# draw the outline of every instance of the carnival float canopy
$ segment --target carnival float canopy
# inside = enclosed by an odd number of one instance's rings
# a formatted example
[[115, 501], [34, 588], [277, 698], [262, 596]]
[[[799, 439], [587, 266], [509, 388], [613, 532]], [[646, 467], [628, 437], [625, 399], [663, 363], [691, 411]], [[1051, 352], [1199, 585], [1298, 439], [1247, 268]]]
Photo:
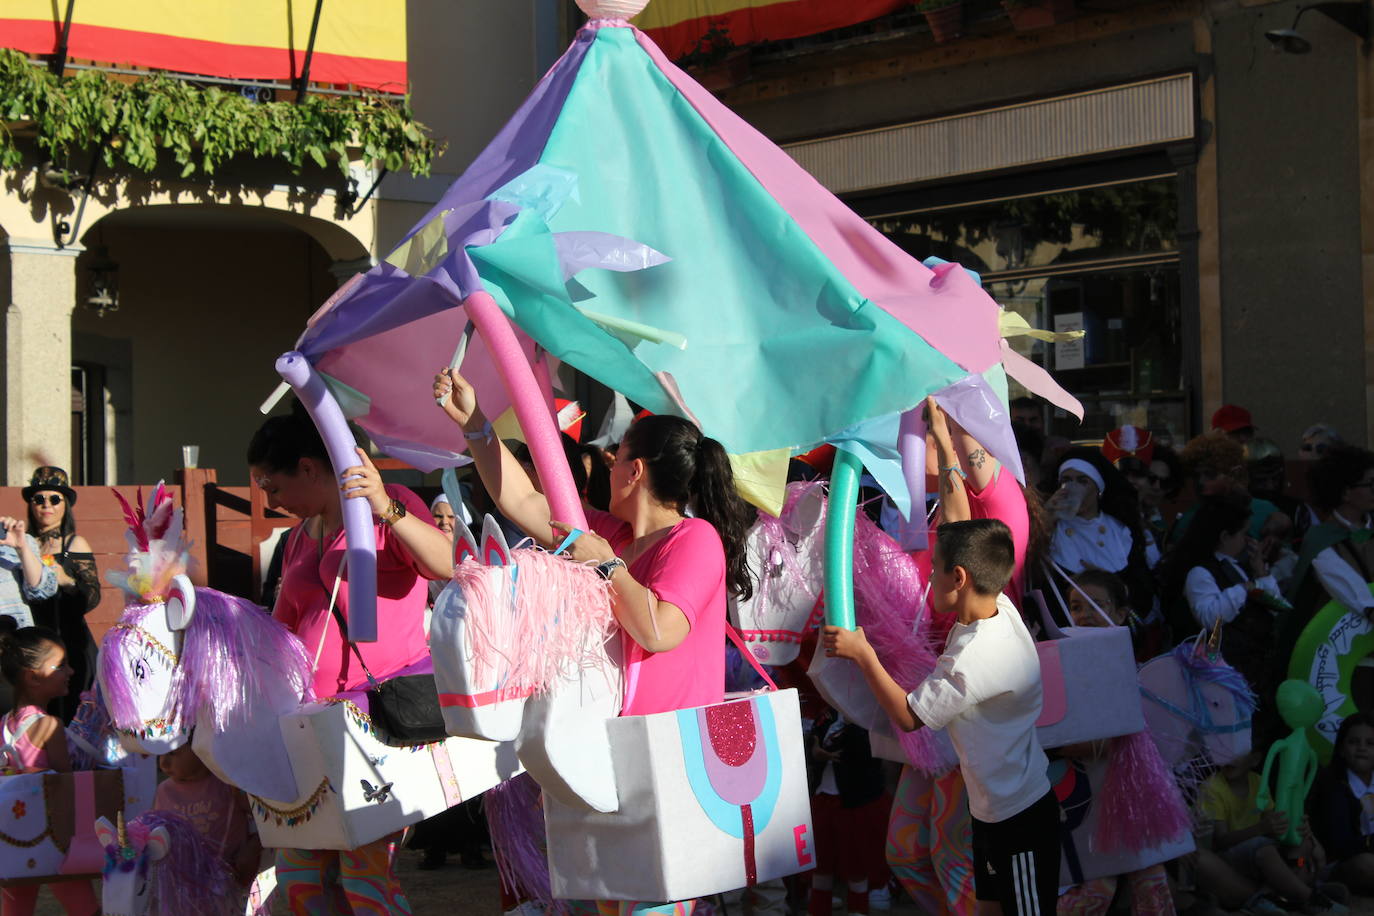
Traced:
[[[426, 471], [462, 462], [463, 432], [440, 418], [425, 396], [430, 376], [465, 350], [463, 370], [474, 381], [492, 418], [510, 406], [496, 361], [466, 319], [464, 303], [473, 293], [487, 291], [513, 323], [528, 364], [561, 360], [652, 411], [693, 417], [734, 456], [788, 456], [830, 440], [858, 455], [905, 511], [909, 501], [896, 455], [898, 416], [932, 393], [949, 393], [947, 407], [1020, 477], [1020, 461], [1006, 424], [1006, 372], [1062, 401], [1047, 375], [1003, 344], [999, 308], [971, 273], [951, 264], [923, 265], [854, 213], [783, 152], [691, 79], [624, 18], [592, 18], [502, 131], [384, 261], [346, 285], [312, 318], [298, 345], [345, 410], [388, 453]], [[644, 3], [583, 0], [591, 16], [630, 16]]]

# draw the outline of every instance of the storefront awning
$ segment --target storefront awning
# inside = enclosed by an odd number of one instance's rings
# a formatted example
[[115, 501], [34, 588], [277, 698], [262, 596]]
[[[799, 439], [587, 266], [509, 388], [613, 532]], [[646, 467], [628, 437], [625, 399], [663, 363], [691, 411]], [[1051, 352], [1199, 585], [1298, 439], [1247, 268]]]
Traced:
[[724, 33], [730, 44], [740, 46], [762, 42], [803, 37], [851, 25], [888, 14], [910, 4], [910, 0], [719, 0], [656, 0], [632, 21], [649, 34], [670, 59], [676, 60], [696, 49], [703, 38], [713, 28]]
[[[233, 4], [189, 3], [184, 0], [76, 0], [67, 50], [69, 59], [234, 79], [291, 80], [300, 76], [316, 6], [315, 0], [242, 0]], [[353, 85], [397, 94], [407, 91], [405, 0], [334, 0], [322, 7], [309, 75], [313, 82]], [[60, 41], [66, 4], [42, 0], [7, 0], [0, 15], [0, 45], [31, 54], [54, 54]]]

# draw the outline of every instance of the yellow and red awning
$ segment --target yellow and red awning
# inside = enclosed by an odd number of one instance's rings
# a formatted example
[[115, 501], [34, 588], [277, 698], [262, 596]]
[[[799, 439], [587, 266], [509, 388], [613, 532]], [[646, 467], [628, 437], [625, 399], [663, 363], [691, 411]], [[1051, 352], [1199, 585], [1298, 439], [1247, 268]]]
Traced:
[[[298, 77], [303, 62], [316, 0], [238, 0], [234, 3], [175, 0], [76, 0], [68, 47], [68, 58], [220, 77], [280, 81]], [[398, 94], [407, 91], [405, 0], [331, 0], [323, 5], [309, 75], [314, 82], [354, 85]], [[0, 45], [33, 54], [52, 54], [58, 46], [66, 4], [43, 0], [6, 0], [0, 8]]]
[[766, 41], [803, 37], [873, 19], [909, 5], [913, 0], [653, 0], [645, 10], [633, 20], [634, 24], [648, 33], [670, 58], [677, 59], [692, 51], [703, 36], [714, 26], [726, 30], [731, 43], [740, 46]]

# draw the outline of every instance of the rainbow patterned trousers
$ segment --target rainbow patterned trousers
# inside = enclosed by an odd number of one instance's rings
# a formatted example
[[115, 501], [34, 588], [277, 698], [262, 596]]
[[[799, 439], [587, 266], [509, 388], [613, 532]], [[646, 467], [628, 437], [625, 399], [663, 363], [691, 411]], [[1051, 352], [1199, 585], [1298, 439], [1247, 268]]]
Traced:
[[889, 866], [907, 893], [924, 912], [938, 916], [973, 916], [976, 909], [973, 876], [971, 823], [964, 780], [958, 766], [942, 777], [933, 778], [908, 766], [903, 766], [889, 822], [886, 852]]
[[279, 897], [286, 900], [291, 916], [410, 916], [412, 910], [394, 872], [397, 834], [349, 851], [289, 849], [277, 850], [276, 865]]

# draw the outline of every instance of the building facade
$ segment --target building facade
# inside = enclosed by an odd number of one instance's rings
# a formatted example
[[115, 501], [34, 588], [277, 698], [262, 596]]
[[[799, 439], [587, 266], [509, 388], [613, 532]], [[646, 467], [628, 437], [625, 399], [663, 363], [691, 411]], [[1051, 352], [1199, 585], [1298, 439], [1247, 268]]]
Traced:
[[[405, 74], [416, 119], [446, 146], [427, 177], [385, 173], [358, 148], [349, 148], [349, 177], [309, 162], [298, 174], [277, 159], [239, 156], [207, 176], [183, 177], [164, 161], [152, 172], [96, 164], [88, 194], [83, 179], [95, 150], [72, 150], [71, 162], [48, 163], [33, 141], [33, 124], [9, 123], [24, 160], [0, 184], [0, 301], [6, 306], [0, 349], [4, 357], [0, 425], [5, 445], [4, 483], [25, 484], [35, 464], [52, 463], [68, 468], [76, 484], [149, 482], [170, 475], [182, 463], [181, 445], [199, 445], [199, 466], [219, 469], [219, 481], [245, 484], [247, 439], [262, 419], [256, 408], [274, 390], [276, 356], [291, 348], [308, 319], [340, 283], [388, 252], [507, 119], [560, 49], [565, 11], [555, 0], [442, 3], [440, 0], [386, 0], [386, 3], [327, 5], [293, 0], [294, 32], [253, 31], [243, 42], [288, 43], [299, 69], [310, 15], [319, 6], [320, 52], [327, 51], [331, 27], [363, 43], [356, 57], [322, 55], [310, 72], [341, 84], [323, 85], [311, 77], [310, 92], [352, 92], [378, 70], [377, 62], [363, 58], [399, 35], [402, 49], [384, 53], [397, 59]], [[263, 100], [292, 98], [295, 81], [291, 76], [265, 72], [252, 47], [222, 49], [199, 64], [178, 36], [139, 33], [140, 46], [160, 48], [168, 67], [130, 64], [123, 48], [83, 40], [82, 24], [99, 26], [104, 6], [99, 0], [78, 4], [66, 72], [103, 71], [113, 79], [136, 80], [151, 73], [175, 76], [198, 90], [258, 92]], [[37, 68], [54, 57], [24, 44], [24, 36], [50, 40], [60, 26], [49, 3], [0, 41], [29, 55]], [[225, 61], [261, 67], [263, 79], [227, 79], [216, 69]], [[152, 15], [165, 0], [140, 0], [128, 14], [132, 28], [141, 10]], [[394, 79], [396, 60], [379, 79]], [[364, 17], [338, 24], [330, 16]]]
[[1082, 2], [1075, 9], [1051, 3], [1035, 29], [1018, 30], [1003, 5], [964, 0], [962, 35], [939, 44], [914, 8], [857, 28], [751, 47], [747, 70], [718, 92], [738, 113], [785, 147], [819, 179], [916, 257], [940, 256], [977, 270], [994, 298], [1042, 327], [1087, 329], [1083, 345], [1026, 345], [1086, 406], [1083, 425], [1047, 406], [1048, 429], [1070, 438], [1095, 438], [1122, 422], [1149, 426], [1179, 441], [1207, 428], [1212, 411], [1225, 402], [1248, 406], [1261, 430], [1294, 458], [1299, 434], [1309, 423], [1327, 422], [1356, 444], [1371, 441], [1370, 342], [1374, 327], [1374, 263], [1370, 259], [1370, 76], [1365, 42], [1347, 26], [1314, 10], [1302, 16], [1297, 29], [1310, 45], [1309, 54], [1277, 52], [1265, 32], [1290, 28], [1301, 6], [1291, 2]]

